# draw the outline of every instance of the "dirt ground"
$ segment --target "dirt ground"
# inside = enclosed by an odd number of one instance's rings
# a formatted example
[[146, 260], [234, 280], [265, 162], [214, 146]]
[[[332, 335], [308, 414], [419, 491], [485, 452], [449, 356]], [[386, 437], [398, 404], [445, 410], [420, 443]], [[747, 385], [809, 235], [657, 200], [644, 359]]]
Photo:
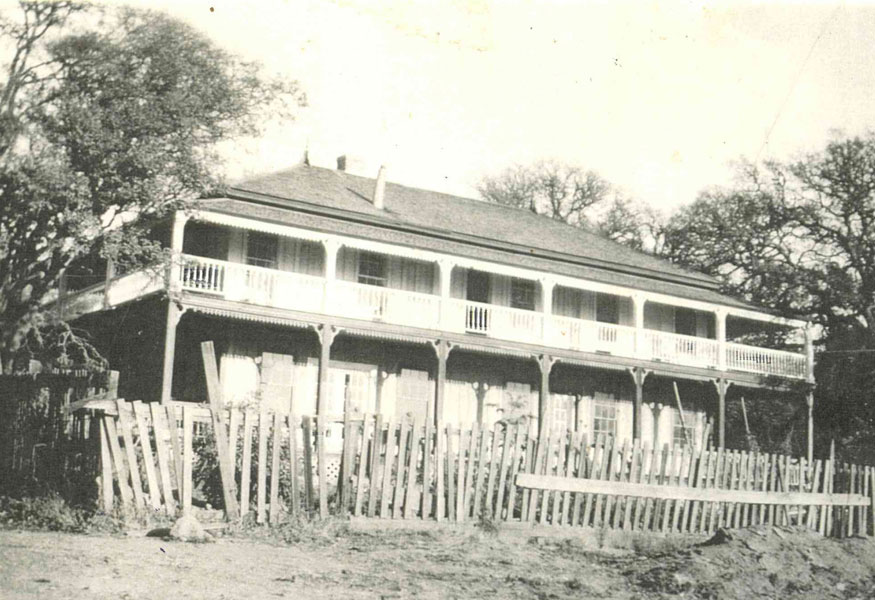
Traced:
[[586, 536], [564, 537], [529, 531], [504, 531], [489, 535], [477, 529], [448, 526], [418, 530], [344, 528], [291, 543], [264, 536], [219, 537], [214, 544], [191, 544], [135, 535], [97, 536], [0, 530], [0, 597], [6, 600], [34, 598], [49, 600], [75, 598], [149, 599], [324, 598], [535, 598], [539, 599], [628, 598], [875, 598], [875, 542], [865, 539], [832, 540], [794, 529], [761, 528], [730, 532], [705, 545], [617, 534], [611, 539], [592, 531]]

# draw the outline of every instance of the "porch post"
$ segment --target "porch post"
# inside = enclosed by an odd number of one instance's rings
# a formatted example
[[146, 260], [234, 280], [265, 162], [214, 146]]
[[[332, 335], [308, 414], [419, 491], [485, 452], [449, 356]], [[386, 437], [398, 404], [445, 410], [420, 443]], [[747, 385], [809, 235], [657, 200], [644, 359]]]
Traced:
[[[807, 459], [810, 465], [813, 459], [814, 426], [813, 419], [814, 394], [813, 389], [809, 389], [806, 396], [807, 410]], [[810, 326], [804, 329], [805, 339], [806, 365], [806, 380], [813, 386], [815, 382], [814, 375], [814, 360], [813, 337], [813, 332]]]
[[171, 400], [177, 328], [178, 323], [182, 313], [175, 299], [171, 296], [168, 300], [164, 346], [164, 351], [162, 377], [162, 381], [161, 404], [168, 404]]
[[110, 308], [110, 285], [115, 276], [115, 263], [111, 258], [107, 258], [105, 273], [105, 278], [103, 300], [103, 308], [106, 309]]
[[326, 414], [328, 394], [330, 367], [330, 350], [337, 332], [335, 328], [331, 325], [326, 323], [319, 326], [320, 348], [320, 357], [318, 367], [318, 379], [316, 408], [317, 416], [321, 420]]
[[814, 427], [813, 420], [813, 416], [814, 396], [813, 391], [809, 391], [806, 398], [807, 406], [807, 459], [810, 465], [813, 460]]
[[726, 320], [727, 314], [725, 309], [719, 308], [715, 312], [715, 334], [718, 345], [718, 368], [722, 371], [726, 370], [727, 366], [726, 329]]
[[434, 415], [435, 423], [442, 421], [444, 417], [444, 408], [445, 388], [447, 372], [447, 361], [450, 349], [449, 344], [446, 340], [437, 340], [432, 343], [435, 349], [437, 356], [437, 368], [435, 386], [435, 392]]
[[644, 313], [645, 299], [642, 294], [634, 294], [631, 298], [633, 304], [634, 316], [635, 338], [635, 356], [643, 356], [645, 353], [644, 328]]
[[544, 353], [537, 358], [540, 372], [539, 407], [539, 439], [544, 439], [546, 435], [548, 424], [552, 421], [553, 412], [550, 400], [549, 378], [555, 358]]
[[542, 340], [545, 345], [549, 345], [549, 337], [551, 329], [550, 324], [550, 316], [552, 315], [553, 301], [553, 292], [555, 285], [555, 281], [550, 278], [542, 277], [539, 281], [542, 293]]
[[712, 380], [717, 389], [718, 399], [718, 448], [725, 448], [725, 428], [726, 414], [725, 405], [726, 393], [730, 384], [723, 378], [719, 378], [715, 380]]
[[635, 385], [635, 395], [633, 421], [633, 440], [639, 440], [642, 438], [643, 399], [643, 387], [647, 372], [641, 367], [634, 367], [630, 369]]
[[449, 305], [451, 294], [451, 289], [452, 271], [455, 265], [452, 261], [446, 259], [442, 259], [437, 262], [439, 271], [440, 285], [439, 294], [440, 292], [440, 301], [439, 328], [445, 330], [451, 330]]
[[[182, 244], [185, 234], [185, 223], [189, 220], [184, 211], [178, 210], [173, 216], [173, 229], [170, 235], [170, 264], [167, 270], [167, 325], [164, 331], [164, 363], [161, 375], [161, 403], [166, 404], [170, 402], [173, 389], [173, 363], [176, 356], [176, 327], [183, 312], [177, 303], [176, 297], [179, 293], [181, 277], [179, 271], [182, 266], [179, 256], [182, 252]], [[107, 264], [107, 278], [106, 287], [109, 287], [110, 268]]]

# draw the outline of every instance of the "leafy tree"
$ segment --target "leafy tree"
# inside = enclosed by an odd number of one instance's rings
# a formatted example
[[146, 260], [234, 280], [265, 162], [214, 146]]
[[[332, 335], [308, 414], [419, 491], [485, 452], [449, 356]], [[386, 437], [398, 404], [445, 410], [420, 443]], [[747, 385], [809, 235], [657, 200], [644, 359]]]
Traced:
[[730, 189], [713, 189], [702, 193], [695, 203], [674, 214], [667, 228], [665, 254], [671, 259], [720, 277], [726, 291], [781, 311], [808, 316], [822, 328], [816, 375], [818, 382], [816, 402], [819, 429], [824, 436], [836, 436], [846, 449], [870, 447], [875, 429], [875, 404], [868, 394], [875, 383], [875, 221], [875, 135], [832, 140], [823, 150], [789, 162], [772, 162], [759, 169], [747, 164], [741, 166], [738, 183]]
[[[289, 118], [305, 100], [296, 82], [265, 78], [258, 65], [236, 59], [186, 24], [159, 13], [126, 9], [97, 12], [72, 3], [22, 2], [18, 17], [6, 16], [0, 29], [12, 52], [0, 90], [0, 357], [4, 371], [11, 371], [23, 347], [36, 356], [48, 348], [43, 334], [58, 329], [71, 333], [44, 310], [64, 270], [92, 252], [126, 265], [152, 262], [161, 257], [161, 247], [148, 236], [150, 225], [172, 211], [186, 207], [218, 186], [219, 144], [241, 136], [257, 134], [268, 117]], [[53, 340], [54, 358], [63, 363], [74, 359], [66, 348], [75, 348], [80, 359], [94, 358], [83, 345], [59, 345]]]

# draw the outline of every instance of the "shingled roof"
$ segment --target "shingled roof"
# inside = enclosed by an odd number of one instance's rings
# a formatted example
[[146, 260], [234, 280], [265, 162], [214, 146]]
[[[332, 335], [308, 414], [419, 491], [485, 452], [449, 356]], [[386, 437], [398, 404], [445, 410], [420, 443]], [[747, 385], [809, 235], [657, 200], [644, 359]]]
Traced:
[[713, 290], [717, 289], [717, 282], [708, 276], [683, 269], [668, 262], [619, 244], [587, 229], [575, 227], [517, 208], [391, 183], [386, 184], [384, 209], [375, 208], [371, 200], [376, 180], [340, 171], [302, 164], [286, 170], [246, 180], [232, 186], [229, 196], [262, 201], [340, 218], [350, 218], [372, 224], [465, 240], [473, 244], [520, 251], [565, 262], [569, 261]]

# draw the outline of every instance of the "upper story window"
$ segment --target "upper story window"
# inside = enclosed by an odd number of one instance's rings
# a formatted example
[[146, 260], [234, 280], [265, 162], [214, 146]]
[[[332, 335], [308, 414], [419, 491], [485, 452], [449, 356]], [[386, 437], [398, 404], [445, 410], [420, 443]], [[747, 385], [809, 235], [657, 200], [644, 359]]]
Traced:
[[535, 282], [528, 280], [515, 278], [511, 280], [511, 307], [520, 309], [531, 310], [535, 310]]
[[615, 324], [619, 324], [619, 297], [608, 294], [598, 293], [596, 297], [596, 320], [600, 322]]
[[385, 287], [387, 283], [386, 261], [385, 256], [379, 254], [368, 252], [362, 252], [359, 254], [358, 277], [358, 282], [364, 284]]
[[268, 268], [277, 268], [278, 244], [278, 240], [277, 236], [253, 231], [247, 233], [246, 256], [246, 263], [250, 265]]

